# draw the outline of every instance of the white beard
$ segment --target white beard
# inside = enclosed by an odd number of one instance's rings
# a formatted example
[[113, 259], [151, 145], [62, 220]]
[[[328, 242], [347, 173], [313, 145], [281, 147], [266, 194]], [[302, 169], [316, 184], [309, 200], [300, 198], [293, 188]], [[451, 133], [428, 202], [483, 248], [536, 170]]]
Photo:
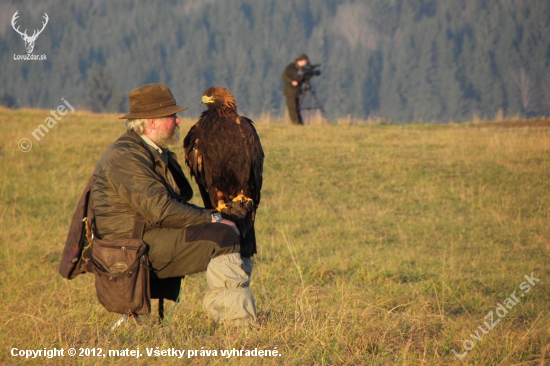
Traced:
[[169, 136], [157, 136], [157, 138], [158, 142], [156, 142], [161, 148], [165, 148], [170, 145], [175, 145], [179, 143], [180, 139], [180, 134], [179, 125], [177, 125]]

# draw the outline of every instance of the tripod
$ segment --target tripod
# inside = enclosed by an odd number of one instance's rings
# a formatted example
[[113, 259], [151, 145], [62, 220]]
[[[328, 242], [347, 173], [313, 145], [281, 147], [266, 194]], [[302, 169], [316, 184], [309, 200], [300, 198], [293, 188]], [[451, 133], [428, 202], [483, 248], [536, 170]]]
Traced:
[[310, 111], [316, 110], [320, 110], [323, 116], [327, 119], [326, 114], [322, 104], [319, 100], [309, 80], [306, 80], [302, 85], [302, 92], [299, 98], [299, 105], [298, 109], [301, 110], [307, 111], [306, 118], [304, 119], [308, 122], [305, 124], [309, 124], [310, 115]]

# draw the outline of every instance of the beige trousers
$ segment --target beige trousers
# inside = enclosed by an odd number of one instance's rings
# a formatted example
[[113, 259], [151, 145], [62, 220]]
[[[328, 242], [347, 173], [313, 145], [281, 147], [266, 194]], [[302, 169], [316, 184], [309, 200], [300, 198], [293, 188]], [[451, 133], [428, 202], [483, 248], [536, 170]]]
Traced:
[[249, 276], [252, 271], [252, 261], [248, 258], [244, 258], [244, 262], [239, 253], [233, 253], [229, 254], [221, 255], [211, 259], [207, 268], [206, 274], [208, 289], [203, 302], [203, 308], [216, 322], [220, 323], [225, 322], [238, 324], [255, 323], [256, 319], [256, 310], [253, 296], [249, 286]]

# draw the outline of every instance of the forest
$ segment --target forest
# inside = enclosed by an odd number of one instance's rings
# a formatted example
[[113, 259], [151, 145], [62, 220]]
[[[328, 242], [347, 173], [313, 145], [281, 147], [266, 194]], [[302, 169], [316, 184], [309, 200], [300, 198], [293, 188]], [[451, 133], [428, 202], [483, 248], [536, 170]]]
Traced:
[[[550, 115], [550, 2], [537, 0], [364, 0], [360, 1], [342, 0], [253, 0], [117, 1], [97, 0], [84, 2], [53, 0], [34, 1], [2, 0], [0, 15], [0, 104], [12, 108], [55, 108], [63, 97], [79, 110], [98, 112], [122, 112], [128, 109], [127, 92], [145, 83], [160, 82], [169, 85], [179, 104], [190, 106], [185, 116], [197, 116], [201, 110], [198, 103], [203, 91], [210, 85], [225, 86], [235, 95], [241, 114], [253, 117], [262, 115], [281, 116], [285, 113], [281, 76], [283, 69], [301, 53], [307, 53], [312, 63], [321, 65], [322, 74], [311, 81], [331, 121], [342, 116], [355, 119], [384, 118], [394, 123], [423, 122], [441, 123], [514, 116], [529, 117]], [[37, 40], [32, 54], [46, 56], [46, 60], [26, 61], [16, 56], [26, 54], [25, 43], [12, 27], [12, 18], [18, 10], [17, 26], [29, 34], [41, 28], [45, 12], [50, 20]]]

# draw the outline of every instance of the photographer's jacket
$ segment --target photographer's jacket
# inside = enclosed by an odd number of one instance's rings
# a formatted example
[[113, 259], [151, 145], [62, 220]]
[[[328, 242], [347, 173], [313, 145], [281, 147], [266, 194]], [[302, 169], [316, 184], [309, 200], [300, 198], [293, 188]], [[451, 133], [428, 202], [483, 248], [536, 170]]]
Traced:
[[300, 84], [302, 80], [302, 75], [298, 74], [299, 69], [296, 65], [296, 62], [291, 62], [285, 69], [282, 75], [282, 79], [284, 83], [284, 95], [291, 97], [297, 97], [301, 92], [301, 88], [299, 83], [298, 86], [293, 86], [292, 83], [293, 80], [298, 81]]
[[123, 135], [107, 148], [101, 157], [94, 172], [95, 181], [92, 196], [97, 229], [102, 238], [108, 240], [131, 237], [134, 217], [138, 213], [145, 218], [147, 227], [183, 228], [194, 225], [211, 222], [210, 210], [201, 209], [186, 203], [194, 194], [178, 163], [174, 153], [168, 151], [162, 156], [142, 140], [140, 136], [133, 131], [126, 131]]

